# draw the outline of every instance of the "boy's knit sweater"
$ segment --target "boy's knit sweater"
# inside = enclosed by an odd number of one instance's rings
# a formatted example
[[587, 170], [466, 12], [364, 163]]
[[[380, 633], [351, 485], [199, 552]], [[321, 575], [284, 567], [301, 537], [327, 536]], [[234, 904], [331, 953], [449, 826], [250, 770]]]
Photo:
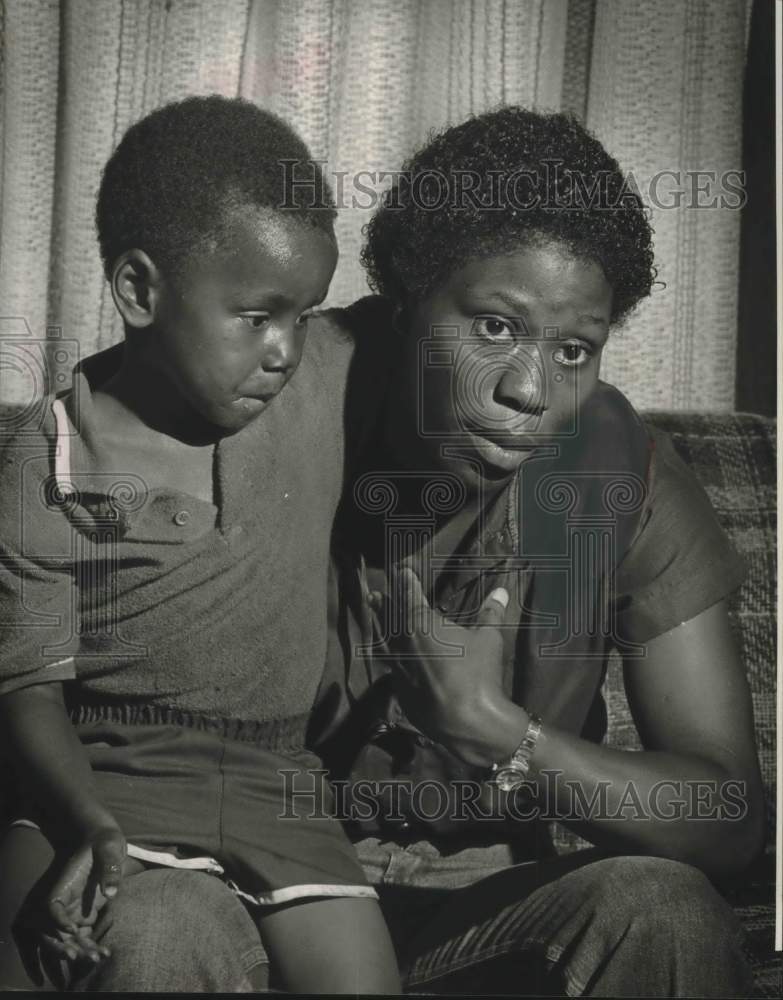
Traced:
[[66, 693], [75, 720], [160, 721], [212, 727], [271, 744], [299, 742], [323, 670], [327, 641], [327, 589], [331, 527], [342, 486], [344, 453], [343, 410], [345, 382], [353, 350], [349, 311], [333, 311], [313, 318], [301, 364], [285, 389], [255, 421], [214, 448], [214, 505], [174, 490], [146, 490], [139, 480], [122, 472], [109, 476], [78, 472], [96, 439], [90, 392], [115, 370], [121, 358], [122, 345], [87, 360], [75, 369], [73, 387], [53, 413], [50, 399], [38, 428], [27, 425], [2, 447], [2, 485], [0, 489], [0, 694], [46, 680], [67, 680]]

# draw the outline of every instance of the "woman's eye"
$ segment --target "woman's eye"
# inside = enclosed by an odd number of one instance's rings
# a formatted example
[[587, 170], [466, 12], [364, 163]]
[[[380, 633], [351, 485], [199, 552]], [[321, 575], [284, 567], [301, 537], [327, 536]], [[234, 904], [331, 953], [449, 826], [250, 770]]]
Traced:
[[473, 334], [495, 342], [511, 342], [514, 338], [514, 330], [512, 326], [508, 321], [495, 317], [477, 317], [474, 321], [472, 330]]
[[559, 364], [568, 367], [578, 367], [587, 363], [592, 355], [592, 352], [583, 344], [576, 342], [567, 342], [556, 349], [553, 354], [554, 361]]
[[301, 314], [297, 319], [295, 323], [299, 326], [305, 326], [311, 317], [314, 311], [311, 310]]
[[243, 314], [239, 317], [243, 322], [254, 329], [258, 329], [264, 326], [268, 322], [269, 318], [268, 314], [261, 314], [255, 313], [253, 314]]

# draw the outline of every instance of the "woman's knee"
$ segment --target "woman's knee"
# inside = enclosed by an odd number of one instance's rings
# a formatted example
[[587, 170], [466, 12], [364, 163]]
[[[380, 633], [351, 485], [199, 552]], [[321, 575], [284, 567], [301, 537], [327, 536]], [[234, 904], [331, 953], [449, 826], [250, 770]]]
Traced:
[[742, 951], [743, 930], [734, 913], [701, 871], [681, 862], [652, 857], [620, 857], [601, 860], [564, 876], [558, 891], [562, 906], [570, 899], [572, 919], [559, 931], [566, 945], [557, 952], [569, 958], [560, 963], [573, 992], [612, 996], [666, 995], [736, 996], [749, 987], [750, 973]]
[[605, 859], [572, 874], [575, 879], [589, 882], [589, 905], [598, 924], [603, 926], [605, 936], [613, 940], [627, 939], [653, 944], [662, 962], [697, 965], [703, 960], [726, 963], [727, 968], [736, 969], [742, 962], [742, 945], [744, 933], [737, 917], [703, 872], [686, 863], [655, 857], [620, 857]]
[[688, 864], [664, 858], [641, 856], [628, 856], [603, 859], [566, 877], [573, 880], [588, 882], [594, 903], [600, 908], [613, 910], [626, 919], [646, 919], [657, 923], [675, 923], [679, 932], [690, 925], [696, 930], [705, 923], [726, 922], [733, 930], [738, 926], [734, 914], [703, 872]]

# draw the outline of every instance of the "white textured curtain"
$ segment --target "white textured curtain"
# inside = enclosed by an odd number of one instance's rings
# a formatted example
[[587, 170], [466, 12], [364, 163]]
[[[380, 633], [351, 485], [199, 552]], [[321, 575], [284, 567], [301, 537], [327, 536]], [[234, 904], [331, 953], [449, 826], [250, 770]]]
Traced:
[[[746, 4], [740, 1], [628, 4], [620, 0], [606, 0], [597, 6], [586, 122], [625, 168], [632, 170], [643, 194], [654, 175], [668, 169], [685, 181], [658, 184], [658, 201], [672, 202], [676, 184], [692, 198], [694, 171], [715, 172], [716, 177], [741, 167], [741, 113], [746, 30]], [[730, 207], [697, 207], [685, 203], [680, 209], [652, 207], [658, 277], [666, 289], [656, 288], [605, 351], [602, 376], [622, 389], [634, 402], [655, 409], [733, 409], [738, 295], [740, 212]], [[709, 196], [697, 195], [697, 199], [708, 206]]]
[[[434, 129], [503, 102], [576, 111], [643, 186], [657, 170], [723, 170], [740, 169], [741, 95], [747, 0], [649, 0], [645, 5], [616, 0], [335, 0], [24, 0], [0, 0], [3, 39], [0, 74], [0, 400], [23, 402], [36, 389], [18, 363], [18, 342], [27, 327], [35, 338], [49, 338], [50, 355], [65, 369], [71, 354], [59, 352], [56, 339], [77, 341], [82, 356], [116, 341], [123, 335], [101, 274], [91, 216], [102, 166], [128, 125], [159, 104], [191, 94], [242, 94], [290, 119], [331, 173], [392, 170]], [[614, 338], [606, 351], [605, 372], [640, 408], [733, 408], [739, 212], [682, 208], [654, 213], [660, 279], [665, 283]], [[367, 291], [358, 257], [367, 209], [344, 208], [337, 219], [341, 259], [328, 302], [344, 304]]]

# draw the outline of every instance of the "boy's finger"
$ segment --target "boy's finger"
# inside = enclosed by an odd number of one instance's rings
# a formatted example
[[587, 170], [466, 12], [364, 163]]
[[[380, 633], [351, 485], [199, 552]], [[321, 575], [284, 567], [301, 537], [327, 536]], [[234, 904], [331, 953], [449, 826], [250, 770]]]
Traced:
[[47, 908], [49, 915], [58, 929], [71, 934], [76, 934], [77, 930], [77, 926], [70, 912], [66, 901], [59, 897], [55, 897], [48, 900]]
[[483, 603], [478, 613], [476, 620], [476, 626], [499, 626], [503, 624], [506, 610], [509, 603], [509, 594], [505, 588], [495, 588], [488, 596]]
[[113, 924], [113, 917], [112, 904], [109, 903], [102, 908], [92, 931], [93, 938], [104, 957], [109, 957], [111, 953], [109, 947], [101, 943], [103, 938]]
[[55, 936], [59, 939], [67, 949], [75, 951], [77, 959], [84, 959], [92, 961], [99, 961], [101, 957], [98, 952], [95, 944], [91, 937], [89, 928], [79, 926], [75, 934], [58, 931]]
[[63, 958], [73, 963], [82, 960], [90, 961], [95, 964], [99, 963], [104, 957], [92, 941], [79, 934], [74, 935], [58, 930], [55, 934], [45, 933], [41, 935], [41, 945], [59, 958]]
[[108, 831], [97, 838], [93, 845], [93, 856], [98, 883], [104, 896], [109, 899], [116, 896], [122, 878], [123, 864], [126, 854], [126, 848], [125, 839], [119, 831]]
[[91, 961], [96, 964], [101, 961], [104, 956], [103, 950], [98, 947], [93, 937], [91, 928], [83, 925], [79, 927], [77, 934], [77, 943], [80, 947], [81, 952]]
[[53, 953], [57, 956], [73, 962], [79, 957], [79, 951], [73, 941], [70, 937], [62, 938], [52, 934], [45, 933], [40, 935], [40, 943], [42, 947]]

